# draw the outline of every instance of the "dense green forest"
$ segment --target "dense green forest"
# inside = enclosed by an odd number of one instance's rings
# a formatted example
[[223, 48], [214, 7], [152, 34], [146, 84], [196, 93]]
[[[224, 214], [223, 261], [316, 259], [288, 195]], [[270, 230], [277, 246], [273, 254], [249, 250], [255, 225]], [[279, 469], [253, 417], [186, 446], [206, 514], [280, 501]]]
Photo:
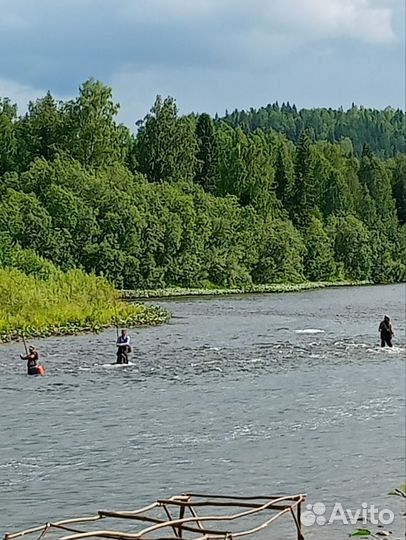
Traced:
[[[254, 284], [346, 279], [391, 282], [404, 278], [405, 243], [404, 154], [397, 152], [400, 111], [366, 112], [359, 108], [346, 113], [338, 111], [278, 112], [278, 125], [273, 120], [260, 127], [251, 115], [250, 126], [235, 127], [232, 115], [217, 121], [206, 114], [179, 116], [174, 100], [157, 98], [149, 114], [137, 124], [136, 134], [115, 120], [119, 107], [113, 102], [111, 89], [92, 79], [83, 84], [76, 99], [60, 103], [50, 95], [29, 104], [27, 113], [19, 115], [16, 106], [7, 99], [0, 100], [0, 267], [13, 267], [36, 277], [48, 274], [47, 261], [64, 271], [77, 268], [105, 276], [118, 287], [129, 288], [243, 286]], [[295, 115], [313, 120], [293, 123]], [[383, 138], [373, 136], [377, 129]]]
[[350, 146], [357, 156], [360, 158], [365, 144], [369, 145], [373, 152], [382, 157], [394, 157], [399, 153], [404, 153], [405, 143], [405, 116], [402, 110], [389, 107], [382, 111], [353, 105], [348, 111], [322, 108], [296, 110], [296, 106], [288, 102], [280, 105], [276, 102], [261, 108], [240, 111], [236, 110], [231, 113], [227, 113], [221, 120], [234, 127], [241, 127], [245, 133], [255, 132], [258, 128], [267, 132], [272, 130], [285, 135], [291, 141], [298, 143], [304, 129], [313, 141], [341, 142]]

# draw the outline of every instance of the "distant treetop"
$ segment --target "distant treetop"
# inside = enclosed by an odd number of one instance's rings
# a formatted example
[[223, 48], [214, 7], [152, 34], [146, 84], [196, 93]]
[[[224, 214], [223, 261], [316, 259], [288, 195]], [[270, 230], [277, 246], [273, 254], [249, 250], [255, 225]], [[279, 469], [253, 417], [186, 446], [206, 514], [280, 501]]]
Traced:
[[257, 109], [235, 110], [218, 119], [234, 127], [240, 127], [247, 133], [260, 129], [264, 131], [275, 131], [285, 135], [294, 142], [298, 143], [301, 132], [305, 129], [311, 138], [316, 141], [338, 142], [346, 138], [351, 139], [355, 154], [361, 156], [364, 144], [368, 144], [372, 151], [382, 157], [392, 157], [404, 152], [404, 128], [405, 116], [403, 110], [387, 107], [383, 110], [371, 109], [357, 106], [353, 103], [349, 110], [327, 108], [299, 109], [287, 102], [280, 105], [276, 102]]

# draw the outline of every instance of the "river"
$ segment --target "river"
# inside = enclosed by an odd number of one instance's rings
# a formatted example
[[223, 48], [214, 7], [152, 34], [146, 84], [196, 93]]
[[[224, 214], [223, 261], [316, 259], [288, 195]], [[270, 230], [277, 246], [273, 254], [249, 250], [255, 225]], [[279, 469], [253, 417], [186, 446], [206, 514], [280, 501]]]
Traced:
[[[0, 533], [63, 517], [93, 513], [98, 509], [131, 509], [159, 498], [188, 491], [251, 494], [307, 493], [307, 503], [324, 502], [329, 513], [337, 501], [345, 508], [356, 509], [364, 502], [392, 509], [398, 517], [402, 507], [399, 499], [385, 494], [403, 482], [405, 445], [405, 290], [403, 285], [316, 290], [296, 293], [168, 300], [158, 302], [174, 313], [169, 325], [131, 331], [135, 352], [132, 367], [112, 367], [115, 333], [43, 340], [36, 343], [48, 373], [44, 378], [26, 376], [24, 362], [18, 360], [21, 343], [0, 347], [0, 365], [3, 374], [0, 383]], [[304, 528], [306, 538], [326, 539], [342, 539], [356, 527], [335, 522], [330, 525]], [[396, 334], [393, 350], [379, 348], [377, 327], [385, 312], [392, 317]], [[404, 519], [396, 517], [395, 524], [385, 527], [396, 532], [404, 526]]]

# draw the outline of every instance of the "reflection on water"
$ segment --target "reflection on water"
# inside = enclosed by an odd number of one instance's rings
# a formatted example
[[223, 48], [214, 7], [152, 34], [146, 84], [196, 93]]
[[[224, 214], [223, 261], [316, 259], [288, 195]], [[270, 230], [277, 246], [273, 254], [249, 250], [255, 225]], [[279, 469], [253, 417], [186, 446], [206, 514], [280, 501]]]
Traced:
[[[184, 491], [231, 491], [242, 494], [307, 493], [309, 502], [323, 501], [329, 509], [336, 501], [356, 510], [363, 501], [401, 510], [398, 499], [384, 496], [391, 488], [401, 484], [404, 467], [404, 286], [390, 286], [316, 291], [293, 294], [165, 301], [165, 305], [176, 315], [168, 326], [134, 331], [135, 353], [129, 366], [113, 367], [115, 333], [47, 340], [38, 344], [48, 371], [45, 378], [31, 378], [24, 375], [24, 363], [18, 360], [19, 344], [1, 347], [0, 418], [1, 433], [0, 472], [0, 532], [55, 518], [94, 512], [97, 508], [133, 508], [160, 497]], [[396, 338], [393, 350], [379, 348], [377, 326], [385, 311], [394, 319]], [[328, 526], [328, 538], [342, 538], [353, 529], [335, 524]], [[308, 538], [326, 538], [326, 528], [314, 527], [305, 532]]]

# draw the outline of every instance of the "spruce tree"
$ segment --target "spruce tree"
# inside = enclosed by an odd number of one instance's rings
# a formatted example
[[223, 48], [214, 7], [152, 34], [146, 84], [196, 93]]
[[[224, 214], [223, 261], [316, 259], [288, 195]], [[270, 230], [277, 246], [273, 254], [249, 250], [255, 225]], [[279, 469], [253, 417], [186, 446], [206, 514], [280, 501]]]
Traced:
[[306, 226], [310, 218], [311, 213], [314, 209], [314, 187], [313, 164], [311, 141], [307, 134], [304, 130], [300, 136], [296, 151], [295, 173], [294, 216], [295, 223], [300, 227]]
[[197, 155], [199, 167], [196, 177], [196, 182], [202, 186], [207, 192], [215, 193], [219, 180], [219, 151], [214, 124], [210, 116], [206, 114], [201, 114], [198, 118], [196, 126], [196, 132], [198, 140], [199, 148]]

